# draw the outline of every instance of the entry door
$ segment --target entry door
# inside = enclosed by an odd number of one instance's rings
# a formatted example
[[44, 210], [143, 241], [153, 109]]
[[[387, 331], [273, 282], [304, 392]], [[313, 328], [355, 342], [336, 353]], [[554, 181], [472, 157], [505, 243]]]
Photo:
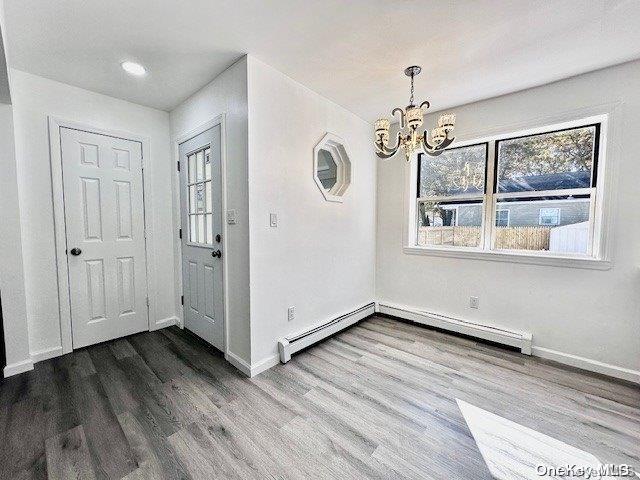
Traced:
[[67, 128], [61, 128], [64, 200], [71, 309], [73, 347], [77, 348], [146, 330], [148, 326], [142, 171], [142, 144], [138, 142]]
[[222, 275], [222, 251], [221, 142], [221, 129], [218, 125], [179, 145], [180, 163], [182, 249], [184, 305], [183, 309], [185, 327], [218, 349], [224, 352], [224, 333]]

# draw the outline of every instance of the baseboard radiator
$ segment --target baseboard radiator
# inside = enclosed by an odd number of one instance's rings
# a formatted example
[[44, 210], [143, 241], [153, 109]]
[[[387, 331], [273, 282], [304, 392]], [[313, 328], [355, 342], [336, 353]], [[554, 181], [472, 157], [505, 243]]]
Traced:
[[504, 329], [475, 323], [447, 316], [390, 304], [378, 303], [377, 311], [383, 314], [411, 321], [417, 323], [482, 339], [514, 347], [519, 348], [523, 354], [532, 355], [532, 337], [531, 333], [513, 331]]
[[291, 359], [291, 355], [358, 322], [363, 319], [375, 314], [375, 305], [373, 302], [341, 316], [340, 316], [326, 323], [322, 324], [300, 333], [286, 337], [278, 342], [278, 348], [281, 362], [286, 363]]

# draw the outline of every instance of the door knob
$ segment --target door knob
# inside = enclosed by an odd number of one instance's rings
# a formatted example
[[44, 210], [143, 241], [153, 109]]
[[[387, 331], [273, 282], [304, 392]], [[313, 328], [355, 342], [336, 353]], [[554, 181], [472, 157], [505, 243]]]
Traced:
[[213, 251], [212, 254], [213, 257], [221, 258], [222, 254], [220, 250], [215, 250], [217, 251]]
[[81, 254], [82, 252], [82, 250], [76, 247], [75, 247], [71, 249], [70, 252], [72, 255], [77, 256]]

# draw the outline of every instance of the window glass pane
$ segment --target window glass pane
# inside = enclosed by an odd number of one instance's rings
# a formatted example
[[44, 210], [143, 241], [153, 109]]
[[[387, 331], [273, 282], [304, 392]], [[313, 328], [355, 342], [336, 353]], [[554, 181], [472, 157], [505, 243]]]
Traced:
[[205, 226], [204, 221], [205, 223], [204, 215], [200, 214], [196, 216], [197, 218], [197, 226], [198, 232], [197, 239], [197, 243], [204, 243], [205, 241]]
[[196, 207], [195, 211], [198, 213], [203, 213], [205, 208], [205, 200], [204, 195], [205, 197], [204, 188], [204, 184], [198, 183], [200, 184], [196, 184], [196, 203], [195, 207]]
[[482, 144], [445, 150], [440, 156], [432, 157], [424, 154], [419, 156], [419, 197], [459, 195], [464, 194], [483, 194], [485, 189], [486, 144]]
[[437, 245], [471, 247], [476, 247], [480, 245], [483, 210], [483, 200], [464, 202], [419, 202], [418, 207], [419, 225], [417, 239], [418, 246], [430, 246]]
[[204, 171], [203, 166], [204, 168], [203, 162], [204, 158], [203, 151], [201, 151], [196, 154], [197, 159], [196, 162], [196, 181], [200, 181], [204, 180]]
[[205, 149], [205, 179], [211, 179], [211, 163], [210, 152], [210, 148]]
[[206, 182], [205, 186], [206, 200], [206, 211], [208, 212], [212, 212], [212, 182], [210, 181]]
[[206, 218], [206, 243], [210, 245], [213, 244], [213, 232], [212, 215], [207, 213]]
[[596, 126], [590, 126], [499, 141], [495, 143], [498, 150], [498, 165], [497, 170], [498, 192], [540, 191], [579, 188], [589, 188], [591, 184], [591, 173], [594, 157]]
[[197, 242], [197, 229], [196, 218], [194, 215], [190, 215], [189, 218], [190, 222], [189, 223], [189, 238], [191, 242]]
[[189, 183], [191, 183], [195, 182], [196, 174], [196, 158], [195, 154], [188, 156], [188, 171]]
[[590, 223], [590, 200], [588, 195], [528, 199], [524, 198], [506, 199], [497, 202], [497, 210], [509, 210], [509, 225], [498, 225], [495, 230], [494, 241], [494, 249], [547, 251], [557, 253], [579, 253], [586, 254], [588, 250]]
[[189, 213], [195, 213], [196, 207], [196, 185], [191, 185], [193, 186], [189, 186]]

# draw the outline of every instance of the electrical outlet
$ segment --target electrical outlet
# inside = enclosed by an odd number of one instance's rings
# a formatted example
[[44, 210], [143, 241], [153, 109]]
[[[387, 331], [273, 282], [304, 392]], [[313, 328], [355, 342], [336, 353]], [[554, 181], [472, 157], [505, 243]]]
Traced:
[[270, 227], [277, 227], [277, 214], [275, 213], [270, 213]]
[[470, 308], [474, 309], [478, 309], [479, 307], [479, 298], [476, 296], [472, 296], [471, 295], [469, 304]]
[[295, 317], [295, 307], [291, 306], [290, 308], [289, 306], [287, 313], [288, 321], [293, 321]]

